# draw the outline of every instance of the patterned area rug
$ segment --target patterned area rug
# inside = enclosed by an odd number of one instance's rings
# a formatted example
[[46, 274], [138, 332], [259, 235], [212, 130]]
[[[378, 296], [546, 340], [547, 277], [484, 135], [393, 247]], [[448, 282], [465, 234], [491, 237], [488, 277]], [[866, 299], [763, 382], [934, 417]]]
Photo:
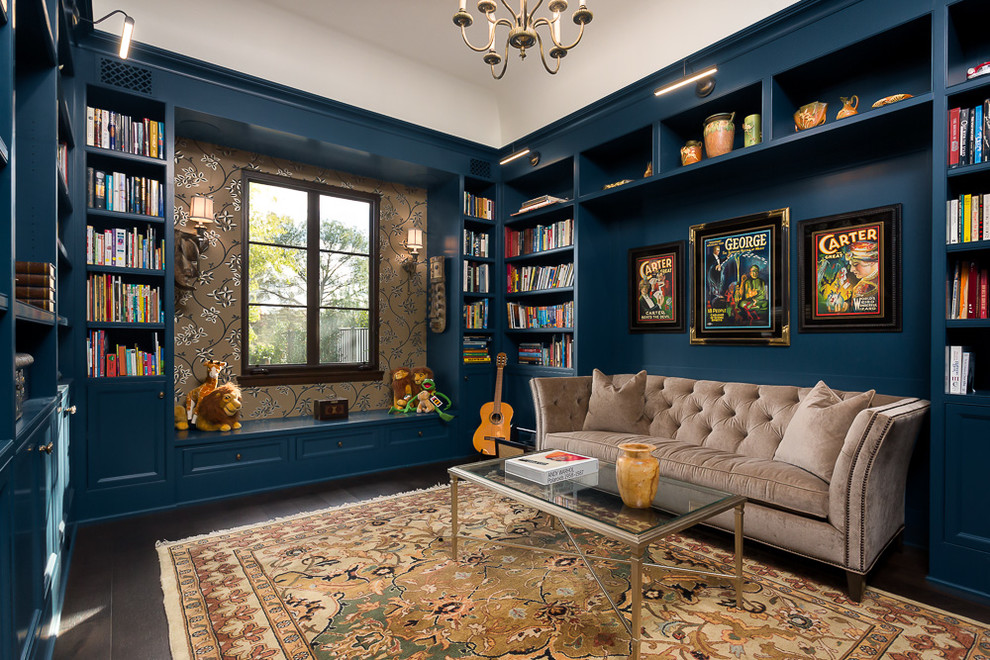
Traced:
[[[480, 658], [560, 660], [627, 657], [631, 649], [626, 632], [579, 558], [464, 541], [459, 563], [449, 559], [449, 489], [436, 488], [159, 545], [165, 601], [173, 658], [204, 660], [261, 658], [295, 660], [388, 658], [431, 659]], [[670, 659], [781, 659], [990, 660], [990, 627], [871, 589], [861, 604], [854, 604], [838, 591], [753, 561], [746, 561], [745, 609], [737, 610], [731, 585], [684, 577], [667, 577], [651, 568], [644, 584], [642, 657]], [[566, 538], [537, 512], [471, 485], [461, 485], [464, 533], [566, 549]], [[654, 562], [731, 570], [732, 553], [680, 534], [653, 548]], [[607, 592], [629, 616], [629, 568], [600, 561], [598, 571]], [[606, 555], [619, 547], [591, 534], [577, 534], [585, 551]]]

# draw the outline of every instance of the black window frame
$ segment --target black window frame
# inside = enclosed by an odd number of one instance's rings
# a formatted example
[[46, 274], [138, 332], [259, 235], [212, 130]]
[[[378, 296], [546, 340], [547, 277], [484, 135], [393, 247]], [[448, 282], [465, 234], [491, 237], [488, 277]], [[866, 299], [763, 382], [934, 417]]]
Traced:
[[[240, 385], [257, 386], [381, 380], [384, 372], [379, 368], [379, 248], [381, 195], [317, 182], [302, 181], [282, 176], [244, 169], [241, 180], [243, 201], [242, 208], [242, 249], [241, 280], [243, 284], [241, 329], [242, 340]], [[250, 185], [253, 182], [299, 190], [308, 193], [307, 238], [307, 364], [249, 366], [250, 345], [249, 318], [250, 280]], [[370, 203], [369, 272], [368, 362], [359, 363], [319, 364], [319, 326], [318, 269], [320, 251], [319, 230], [319, 198], [322, 194]]]

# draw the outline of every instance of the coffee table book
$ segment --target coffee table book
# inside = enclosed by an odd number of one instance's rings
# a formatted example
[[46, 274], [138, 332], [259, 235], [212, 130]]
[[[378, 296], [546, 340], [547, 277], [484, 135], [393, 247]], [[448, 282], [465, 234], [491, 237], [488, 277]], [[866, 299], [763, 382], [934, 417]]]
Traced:
[[507, 459], [504, 465], [504, 471], [508, 474], [546, 485], [598, 472], [598, 459], [559, 450], [553, 450], [544, 452]]

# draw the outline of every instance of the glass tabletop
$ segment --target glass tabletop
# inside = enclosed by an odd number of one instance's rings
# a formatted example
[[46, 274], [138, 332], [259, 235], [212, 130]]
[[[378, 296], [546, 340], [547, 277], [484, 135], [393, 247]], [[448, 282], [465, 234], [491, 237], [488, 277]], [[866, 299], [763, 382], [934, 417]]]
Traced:
[[596, 473], [548, 485], [543, 485], [505, 472], [504, 464], [507, 459], [494, 459], [450, 468], [448, 473], [471, 482], [495, 485], [571, 511], [629, 534], [642, 535], [655, 531], [685, 516], [708, 508], [721, 510], [727, 501], [741, 499], [729, 493], [668, 478], [661, 477], [651, 508], [635, 509], [625, 506], [619, 496], [614, 464], [599, 460], [599, 467]]

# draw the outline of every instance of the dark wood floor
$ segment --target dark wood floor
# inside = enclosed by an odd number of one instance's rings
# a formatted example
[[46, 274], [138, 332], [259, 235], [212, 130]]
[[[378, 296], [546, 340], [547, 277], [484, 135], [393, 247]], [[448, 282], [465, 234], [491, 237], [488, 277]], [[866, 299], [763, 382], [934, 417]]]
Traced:
[[[91, 660], [154, 660], [170, 658], [155, 541], [176, 539], [340, 504], [446, 483], [448, 462], [243, 497], [79, 528], [72, 558], [60, 635], [55, 646], [54, 659]], [[926, 556], [921, 550], [909, 547], [888, 554], [869, 578], [868, 585], [990, 624], [990, 605], [974, 603], [926, 582]], [[746, 556], [805, 574], [814, 579], [844, 589], [846, 581], [842, 572], [751, 543], [746, 544]], [[712, 540], [730, 547], [728, 535], [709, 531]]]

